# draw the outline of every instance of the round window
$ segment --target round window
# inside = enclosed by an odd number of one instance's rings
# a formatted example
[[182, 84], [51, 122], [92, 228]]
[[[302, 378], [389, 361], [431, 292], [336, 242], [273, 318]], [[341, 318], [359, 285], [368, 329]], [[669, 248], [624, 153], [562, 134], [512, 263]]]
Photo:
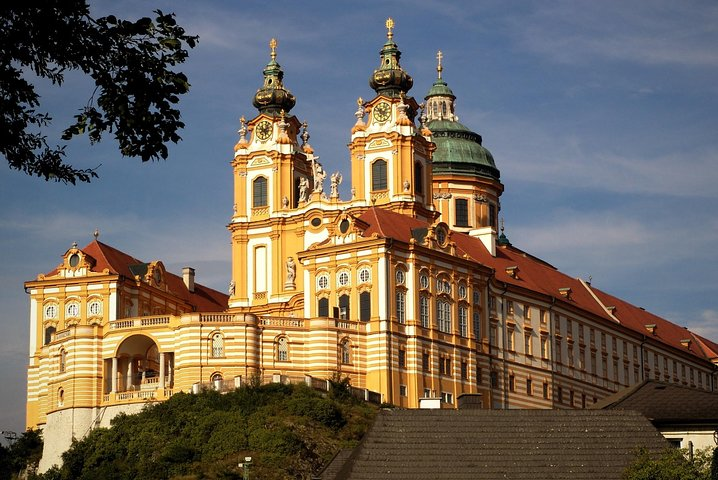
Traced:
[[349, 229], [350, 223], [347, 219], [345, 219], [340, 222], [339, 227], [340, 231], [342, 234], [346, 234], [347, 233]]
[[328, 276], [324, 275], [320, 275], [317, 280], [317, 284], [319, 289], [326, 289], [328, 286]]
[[341, 286], [345, 286], [349, 284], [349, 274], [344, 271], [338, 274], [338, 284]]
[[359, 276], [360, 282], [364, 283], [369, 282], [370, 278], [370, 272], [368, 268], [364, 268], [359, 271]]
[[47, 319], [52, 319], [56, 318], [57, 314], [57, 305], [53, 304], [50, 304], [45, 307], [44, 316]]
[[79, 305], [76, 303], [71, 303], [67, 305], [66, 309], [66, 313], [67, 317], [77, 317], [79, 314]]
[[100, 301], [94, 301], [89, 304], [88, 309], [90, 315], [100, 315], [102, 310]]
[[322, 221], [320, 217], [314, 217], [310, 222], [313, 227], [319, 227], [322, 223]]
[[78, 266], [80, 261], [80, 256], [77, 254], [72, 254], [69, 259], [69, 263], [70, 267], [74, 268]]

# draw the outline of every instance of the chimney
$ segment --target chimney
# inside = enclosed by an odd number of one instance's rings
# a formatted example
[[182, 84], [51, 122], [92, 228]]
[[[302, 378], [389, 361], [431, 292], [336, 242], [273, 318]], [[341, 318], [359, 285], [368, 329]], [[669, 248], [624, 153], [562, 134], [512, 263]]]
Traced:
[[183, 280], [189, 292], [192, 293], [195, 291], [194, 281], [195, 277], [195, 272], [194, 268], [190, 267], [183, 267]]
[[470, 236], [477, 238], [482, 241], [485, 246], [491, 255], [494, 257], [496, 256], [496, 244], [497, 238], [496, 231], [492, 227], [488, 226], [472, 230], [469, 233]]

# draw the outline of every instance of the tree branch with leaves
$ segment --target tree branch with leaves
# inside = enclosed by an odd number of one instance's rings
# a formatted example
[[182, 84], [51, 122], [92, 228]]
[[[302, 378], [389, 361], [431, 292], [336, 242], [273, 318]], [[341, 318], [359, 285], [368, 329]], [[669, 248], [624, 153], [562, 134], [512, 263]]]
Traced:
[[66, 142], [77, 136], [87, 135], [91, 143], [98, 143], [106, 133], [114, 136], [122, 155], [148, 161], [168, 158], [168, 142], [176, 143], [182, 140], [178, 133], [184, 126], [177, 105], [181, 95], [187, 93], [190, 87], [187, 77], [174, 69], [188, 58], [188, 48], [195, 48], [199, 37], [188, 35], [176, 22], [174, 15], [155, 10], [155, 19], [145, 17], [135, 21], [122, 20], [112, 15], [94, 19], [85, 0], [47, 0], [31, 5], [0, 7], [0, 152], [7, 160], [11, 168], [49, 180], [67, 183], [88, 182], [97, 175], [96, 169], [78, 169], [66, 162], [65, 145], [53, 146], [43, 132], [52, 122], [51, 115], [40, 110], [40, 98], [32, 82], [27, 79], [32, 75], [49, 80], [52, 84], [62, 85], [67, 71], [80, 71], [94, 80], [95, 88], [60, 138]]

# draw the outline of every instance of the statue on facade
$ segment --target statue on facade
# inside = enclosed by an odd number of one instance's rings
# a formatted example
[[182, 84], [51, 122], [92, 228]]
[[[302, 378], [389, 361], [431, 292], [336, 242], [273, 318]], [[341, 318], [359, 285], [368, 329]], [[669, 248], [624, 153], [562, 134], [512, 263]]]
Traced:
[[340, 183], [341, 185], [342, 180], [342, 176], [340, 172], [336, 172], [331, 175], [331, 183], [330, 198], [339, 198], [338, 187]]
[[299, 197], [298, 201], [301, 202], [306, 202], [307, 200], [308, 191], [309, 187], [309, 183], [307, 179], [305, 177], [301, 177], [299, 183]]
[[286, 274], [285, 289], [289, 290], [293, 290], [295, 288], [296, 272], [296, 264], [291, 256], [287, 258], [286, 265]]
[[236, 285], [234, 280], [231, 280], [229, 284], [228, 293], [231, 297], [232, 296], [235, 294], [235, 289]]
[[323, 191], [323, 182], [327, 175], [319, 162], [314, 162], [314, 191], [321, 194]]

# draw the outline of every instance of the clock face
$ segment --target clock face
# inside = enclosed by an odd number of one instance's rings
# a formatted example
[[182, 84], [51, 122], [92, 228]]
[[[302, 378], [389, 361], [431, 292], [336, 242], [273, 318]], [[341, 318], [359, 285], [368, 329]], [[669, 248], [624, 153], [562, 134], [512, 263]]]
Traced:
[[381, 102], [374, 109], [373, 115], [376, 122], [380, 122], [381, 123], [385, 122], [390, 118], [391, 114], [391, 108], [389, 104], [385, 102]]
[[271, 136], [272, 130], [272, 124], [268, 121], [264, 120], [257, 125], [256, 130], [256, 135], [258, 139], [263, 140], [267, 140]]

